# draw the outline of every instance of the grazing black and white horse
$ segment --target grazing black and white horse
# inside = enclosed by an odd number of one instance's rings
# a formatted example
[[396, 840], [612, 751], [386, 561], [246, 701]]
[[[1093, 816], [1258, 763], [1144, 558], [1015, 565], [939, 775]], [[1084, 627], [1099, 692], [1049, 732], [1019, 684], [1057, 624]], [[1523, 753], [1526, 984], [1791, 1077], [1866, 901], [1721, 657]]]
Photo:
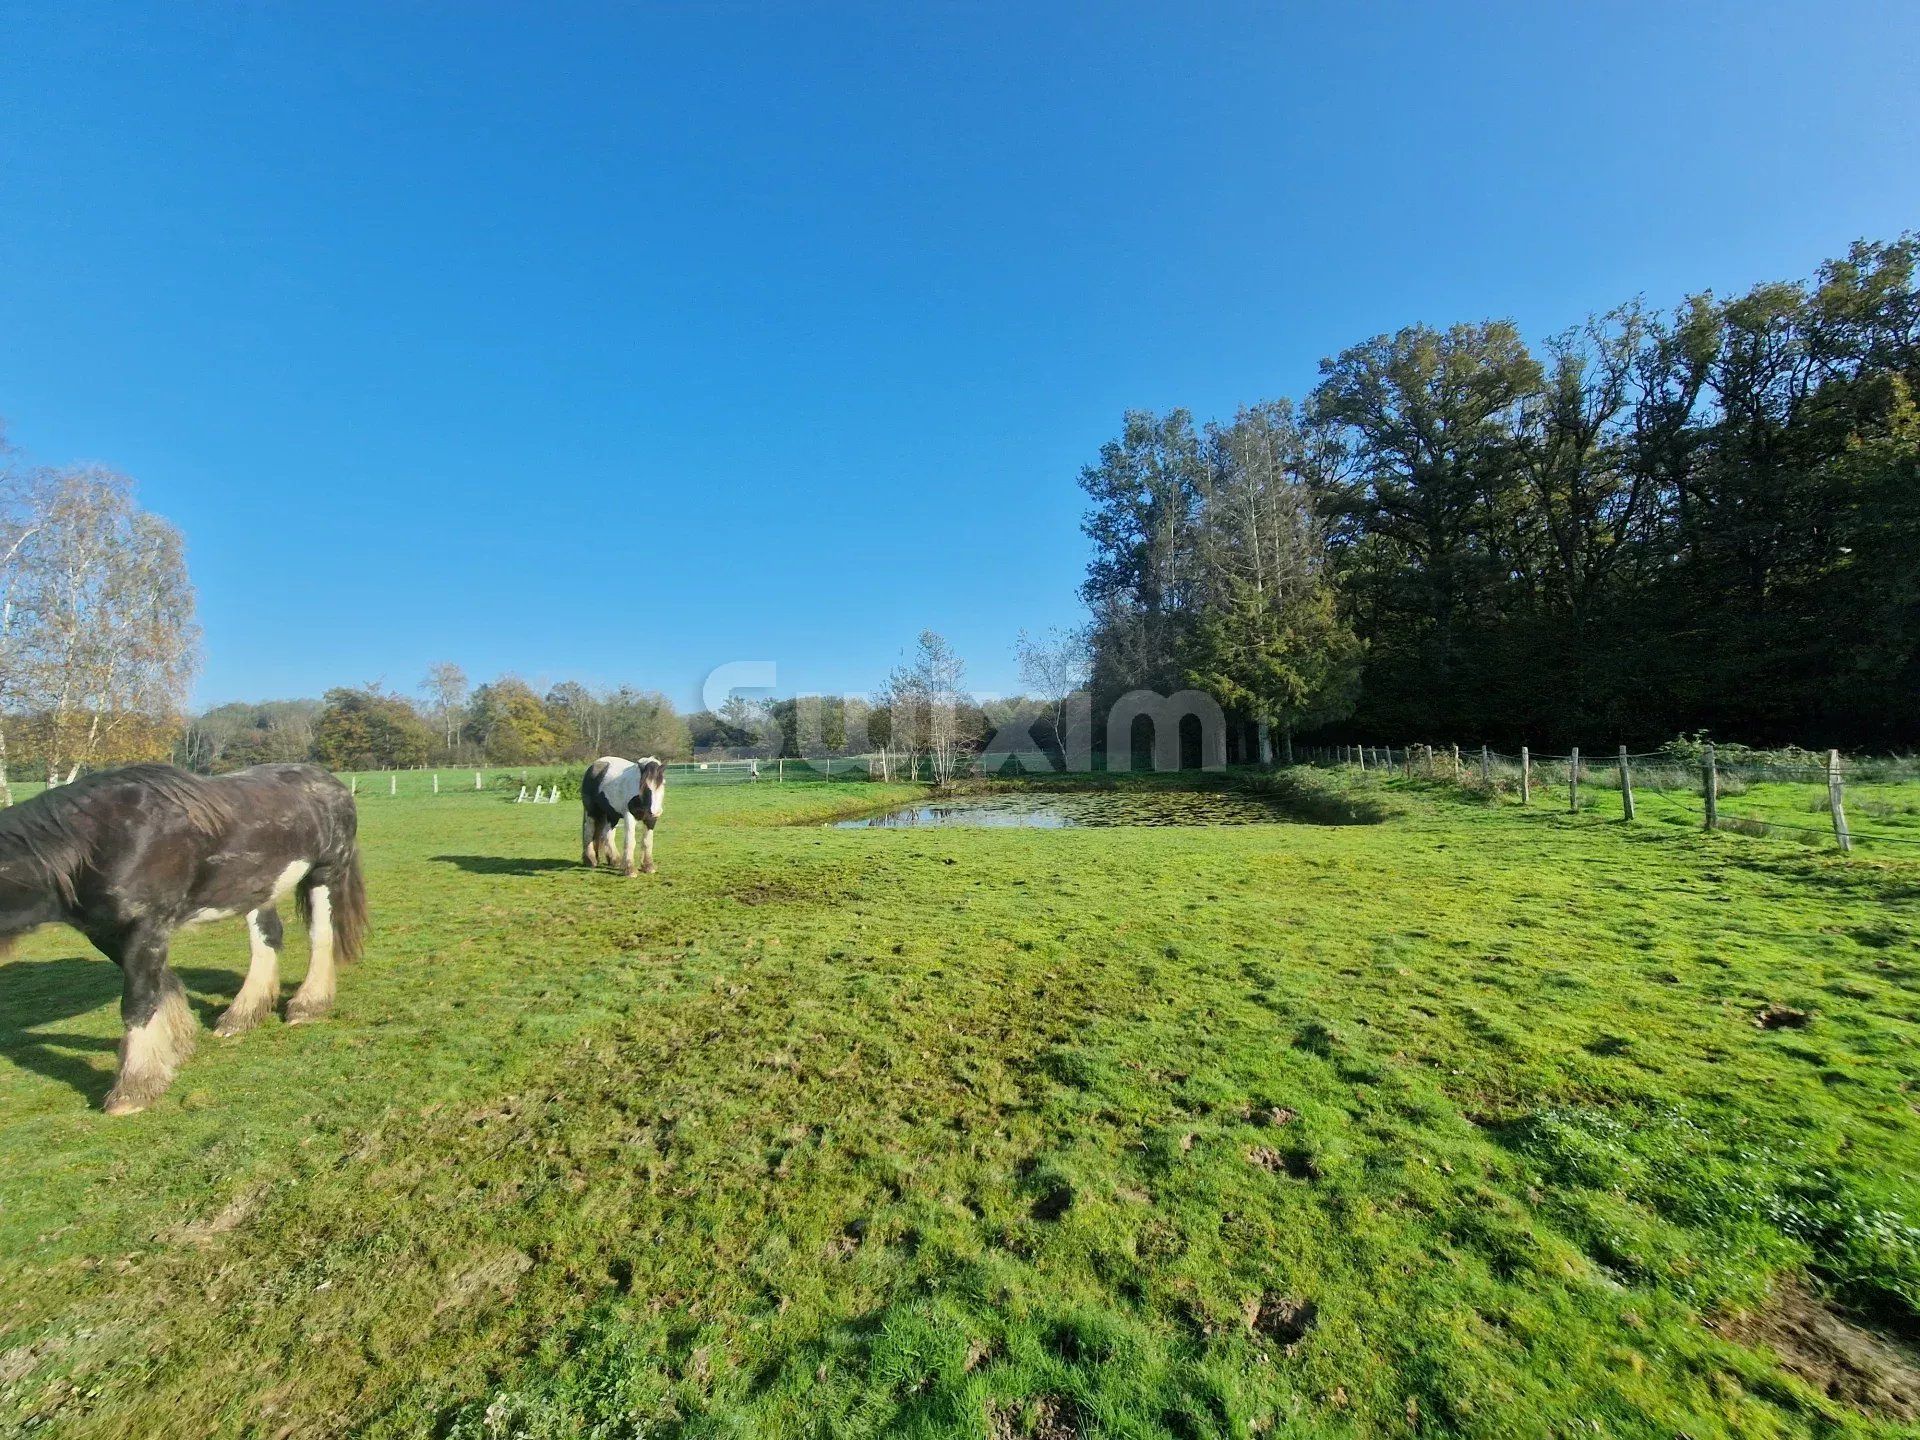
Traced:
[[99, 773], [0, 811], [0, 950], [34, 926], [63, 921], [80, 931], [124, 972], [118, 1078], [105, 1103], [107, 1114], [129, 1114], [147, 1107], [166, 1089], [196, 1040], [197, 1028], [182, 986], [167, 964], [170, 935], [181, 926], [245, 915], [252, 960], [243, 986], [214, 1031], [229, 1037], [248, 1031], [273, 1008], [279, 993], [278, 959], [284, 931], [275, 904], [291, 891], [310, 930], [309, 973], [287, 1007], [288, 1024], [320, 1019], [333, 1005], [336, 959], [352, 960], [362, 949], [366, 918], [354, 801], [347, 788], [321, 768], [296, 764], [266, 764], [211, 780], [163, 764], [145, 764]]
[[665, 765], [655, 757], [645, 757], [637, 762], [607, 755], [596, 760], [586, 770], [581, 789], [583, 812], [583, 863], [593, 867], [603, 854], [609, 868], [615, 864], [613, 832], [623, 820], [626, 825], [624, 873], [629, 876], [635, 874], [635, 830], [644, 825], [640, 870], [654, 874], [653, 851], [654, 831], [662, 812], [666, 779]]

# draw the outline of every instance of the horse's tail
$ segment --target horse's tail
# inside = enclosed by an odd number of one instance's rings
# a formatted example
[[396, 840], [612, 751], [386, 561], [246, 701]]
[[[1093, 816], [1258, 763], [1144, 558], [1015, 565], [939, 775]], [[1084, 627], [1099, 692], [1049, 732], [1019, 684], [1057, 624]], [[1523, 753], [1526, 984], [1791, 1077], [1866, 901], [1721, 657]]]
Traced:
[[367, 904], [357, 842], [350, 841], [343, 861], [311, 873], [296, 891], [296, 907], [302, 921], [310, 927], [312, 922], [312, 890], [324, 884], [328, 892], [328, 919], [332, 929], [335, 957], [342, 961], [355, 961], [363, 953], [368, 923]]
[[337, 956], [344, 961], [357, 960], [363, 952], [368, 922], [367, 905], [358, 847], [356, 842], [350, 849], [332, 897], [331, 919], [334, 927]]

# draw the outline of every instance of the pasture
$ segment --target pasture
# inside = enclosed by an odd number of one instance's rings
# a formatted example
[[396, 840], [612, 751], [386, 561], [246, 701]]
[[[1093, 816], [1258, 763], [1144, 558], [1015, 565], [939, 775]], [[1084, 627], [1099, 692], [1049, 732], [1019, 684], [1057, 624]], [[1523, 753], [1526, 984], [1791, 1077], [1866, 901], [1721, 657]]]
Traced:
[[[1786, 835], [1701, 834], [1682, 809], [1624, 828], [1603, 789], [1576, 815], [1392, 776], [1329, 770], [1279, 781], [1291, 823], [1193, 828], [836, 830], [823, 822], [922, 791], [843, 783], [677, 786], [659, 833], [659, 875], [630, 879], [579, 867], [579, 805], [516, 805], [498, 789], [360, 798], [373, 933], [328, 1022], [201, 1045], [152, 1112], [111, 1122], [97, 1108], [112, 1078], [118, 975], [71, 932], [38, 932], [0, 970], [0, 1433], [87, 1436], [850, 1436], [1895, 1435], [1920, 1413], [1910, 1342], [1920, 1328], [1920, 848], [1834, 852]], [[233, 996], [247, 965], [238, 921], [181, 934], [173, 958], [204, 1024]], [[1818, 829], [1806, 797], [1756, 785], [1740, 806]]]

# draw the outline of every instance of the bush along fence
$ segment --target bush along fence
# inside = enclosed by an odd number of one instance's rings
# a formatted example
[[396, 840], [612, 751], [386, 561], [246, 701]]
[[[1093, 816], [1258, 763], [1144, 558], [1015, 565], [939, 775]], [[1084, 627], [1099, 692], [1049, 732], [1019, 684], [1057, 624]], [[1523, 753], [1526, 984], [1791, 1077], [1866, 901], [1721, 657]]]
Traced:
[[1543, 754], [1522, 746], [1517, 753], [1416, 743], [1401, 747], [1354, 744], [1300, 750], [1307, 764], [1352, 768], [1408, 780], [1437, 781], [1531, 805], [1562, 805], [1575, 814], [1617, 804], [1621, 823], [1649, 820], [1754, 835], [1780, 833], [1850, 853], [1857, 843], [1920, 847], [1920, 762], [1910, 758], [1844, 758], [1836, 751], [1755, 751], [1742, 747], [1688, 741], [1650, 752], [1631, 752], [1623, 745], [1604, 751]]

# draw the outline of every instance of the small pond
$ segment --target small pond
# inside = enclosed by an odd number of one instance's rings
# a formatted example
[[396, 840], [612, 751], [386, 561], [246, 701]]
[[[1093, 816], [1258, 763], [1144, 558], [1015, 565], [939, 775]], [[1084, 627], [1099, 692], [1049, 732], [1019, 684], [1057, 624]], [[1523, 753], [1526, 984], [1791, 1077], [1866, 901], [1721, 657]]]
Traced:
[[1036, 828], [1044, 829], [1127, 826], [1201, 826], [1276, 823], [1296, 819], [1275, 803], [1258, 795], [1223, 790], [1195, 792], [1097, 791], [1057, 793], [1037, 792], [990, 794], [905, 806], [885, 813], [833, 822], [837, 829], [939, 827]]

